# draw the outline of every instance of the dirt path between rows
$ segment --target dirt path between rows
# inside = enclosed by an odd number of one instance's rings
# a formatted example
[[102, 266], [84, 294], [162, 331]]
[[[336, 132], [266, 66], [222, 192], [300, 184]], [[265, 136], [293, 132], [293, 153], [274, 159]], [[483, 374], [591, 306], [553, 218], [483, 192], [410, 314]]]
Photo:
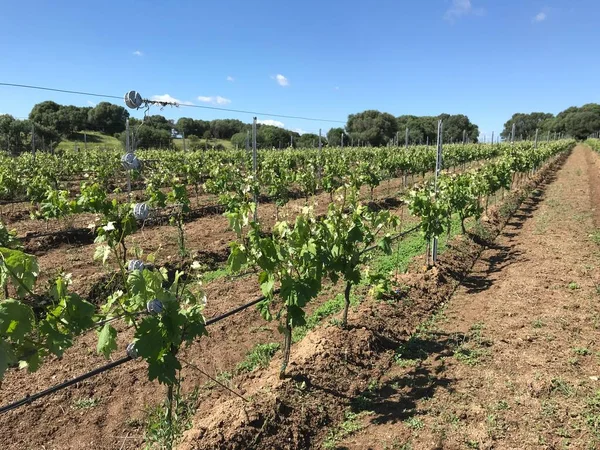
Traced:
[[600, 381], [598, 328], [600, 324], [600, 271], [599, 234], [594, 234], [600, 224], [594, 220], [599, 215], [600, 157], [585, 147], [579, 146], [573, 152], [547, 189], [528, 200], [508, 224], [492, 248], [486, 250], [468, 278], [445, 307], [399, 353], [398, 362], [347, 421], [347, 429], [362, 428], [330, 448], [365, 449], [600, 449]]

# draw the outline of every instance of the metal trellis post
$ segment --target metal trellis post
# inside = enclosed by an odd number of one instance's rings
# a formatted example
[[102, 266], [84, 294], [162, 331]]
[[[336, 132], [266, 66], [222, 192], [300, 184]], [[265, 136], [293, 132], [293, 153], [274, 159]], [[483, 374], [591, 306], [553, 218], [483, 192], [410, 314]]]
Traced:
[[[252, 133], [252, 146], [253, 156], [252, 154], [254, 181], [256, 186], [258, 186], [257, 179], [257, 137], [256, 135], [257, 119], [255, 116], [253, 120]], [[254, 194], [254, 201], [255, 205], [254, 214], [254, 222], [258, 222], [258, 196], [256, 191]]]
[[[439, 119], [438, 123], [437, 144], [437, 152], [436, 165], [434, 187], [435, 194], [437, 197], [438, 189], [438, 178], [440, 174], [443, 164], [442, 155], [443, 145], [442, 141], [443, 137], [443, 121]], [[434, 236], [433, 240], [432, 249], [432, 261], [435, 266], [436, 260], [437, 262], [438, 237]]]

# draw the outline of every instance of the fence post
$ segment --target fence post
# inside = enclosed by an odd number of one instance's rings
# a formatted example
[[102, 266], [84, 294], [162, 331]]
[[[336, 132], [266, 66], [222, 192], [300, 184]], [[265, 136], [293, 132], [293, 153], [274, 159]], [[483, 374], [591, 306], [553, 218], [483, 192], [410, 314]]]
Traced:
[[[443, 162], [442, 158], [443, 142], [443, 121], [439, 119], [438, 123], [437, 144], [437, 153], [435, 175], [434, 188], [436, 197], [438, 193], [438, 178], [442, 168]], [[432, 261], [435, 266], [437, 260], [438, 238], [436, 235], [433, 239], [432, 252]]]
[[408, 148], [409, 142], [409, 128], [407, 127], [406, 126], [405, 143], [405, 147]]
[[35, 126], [32, 122], [32, 152], [34, 162], [35, 160], [35, 154], [36, 156], [35, 147]]
[[[252, 133], [253, 169], [254, 179], [255, 185], [258, 186], [257, 179], [257, 152], [256, 135], [257, 119], [255, 116], [253, 120]], [[254, 194], [254, 201], [255, 205], [254, 214], [254, 222], [258, 222], [258, 194], [256, 191]]]
[[[126, 119], [126, 153], [133, 153], [133, 152], [130, 146], [131, 145], [130, 138], [130, 130], [129, 119]], [[127, 167], [126, 169], [127, 181], [127, 187], [128, 197], [130, 200], [131, 194], [131, 178], [130, 171]]]
[[511, 144], [513, 144], [515, 139], [516, 124], [514, 122], [512, 125], [511, 140]]

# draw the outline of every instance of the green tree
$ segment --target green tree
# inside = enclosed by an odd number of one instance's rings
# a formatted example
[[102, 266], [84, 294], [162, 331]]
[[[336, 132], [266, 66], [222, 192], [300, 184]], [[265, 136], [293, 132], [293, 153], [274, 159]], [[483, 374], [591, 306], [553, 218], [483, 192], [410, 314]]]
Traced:
[[167, 131], [171, 134], [171, 130], [175, 128], [175, 125], [171, 121], [167, 120], [164, 116], [160, 115], [152, 115], [145, 118], [143, 123], [145, 127], [148, 127], [157, 129]]
[[52, 101], [45, 101], [34, 105], [29, 115], [29, 119], [35, 123], [45, 127], [52, 128], [56, 129], [59, 118], [59, 112], [62, 106]]
[[600, 131], [600, 104], [585, 104], [581, 107], [571, 107], [557, 115], [552, 131], [558, 132], [576, 139], [582, 140], [586, 138], [591, 134]]
[[282, 128], [270, 125], [261, 125], [257, 127], [257, 144], [262, 148], [279, 148], [280, 146], [283, 148], [289, 146], [290, 136], [291, 132]]
[[[315, 148], [318, 146], [319, 138], [318, 134], [310, 133], [306, 133], [296, 138], [298, 139], [294, 138], [296, 147], [303, 148]], [[327, 141], [325, 137], [322, 136], [321, 139], [322, 145], [325, 146]]]
[[[458, 114], [457, 115], [441, 114], [438, 118], [439, 120], [443, 120], [443, 138], [444, 142], [463, 142], [463, 134], [465, 131], [468, 142], [478, 142], [479, 130], [478, 126], [472, 123], [466, 115]], [[437, 127], [436, 129], [436, 135], [437, 133]]]
[[349, 115], [346, 127], [346, 129], [355, 141], [359, 140], [373, 146], [379, 146], [387, 144], [395, 135], [398, 130], [398, 124], [396, 118], [390, 114], [381, 112], [376, 110], [368, 110], [363, 112]]
[[437, 124], [438, 118], [431, 116], [420, 116], [405, 115], [397, 118], [399, 135], [398, 136], [398, 145], [405, 145], [405, 132], [407, 127], [409, 130], [409, 145], [415, 145], [424, 144], [428, 142], [432, 143], [436, 141], [437, 133]]
[[536, 129], [539, 129], [541, 133], [551, 130], [555, 121], [553, 114], [537, 112], [527, 114], [523, 113], [516, 113], [504, 124], [504, 128], [501, 134], [502, 138], [507, 140], [511, 138], [513, 123], [515, 126], [515, 134], [518, 139], [521, 136], [528, 138], [535, 136]]
[[123, 107], [106, 102], [101, 102], [89, 111], [88, 116], [88, 121], [93, 128], [104, 133], [113, 135], [124, 131], [126, 119], [129, 117], [129, 112]]
[[336, 128], [333, 128], [328, 131], [327, 136], [327, 140], [329, 145], [334, 146], [342, 146], [342, 135], [343, 139], [344, 146], [350, 146], [350, 137], [346, 133], [344, 129], [340, 127]]
[[210, 122], [210, 131], [213, 138], [220, 139], [230, 139], [235, 134], [240, 132], [245, 129], [246, 125], [242, 122], [238, 120], [232, 119], [218, 119]]

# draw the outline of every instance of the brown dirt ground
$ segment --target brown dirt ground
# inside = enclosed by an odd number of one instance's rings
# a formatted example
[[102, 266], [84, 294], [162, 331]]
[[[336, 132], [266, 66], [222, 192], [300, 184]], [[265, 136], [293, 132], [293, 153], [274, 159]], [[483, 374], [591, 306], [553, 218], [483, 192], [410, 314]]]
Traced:
[[586, 147], [578, 146], [543, 195], [533, 197], [509, 223], [494, 246], [485, 251], [472, 272], [428, 330], [415, 336], [415, 348], [406, 358], [420, 352], [423, 359], [396, 364], [379, 382], [360, 422], [362, 430], [338, 443], [339, 448], [356, 449], [600, 449], [600, 385], [598, 328], [600, 324], [599, 290], [600, 276], [600, 255], [598, 245], [591, 237], [600, 225], [600, 157]]
[[[158, 404], [164, 399], [165, 391], [156, 383], [147, 381], [146, 364], [139, 362], [133, 362], [86, 381], [77, 386], [50, 397], [48, 402], [37, 402], [23, 410], [0, 417], [0, 434], [9, 444], [8, 448], [20, 449], [25, 448], [71, 449], [88, 448], [106, 449], [119, 448], [140, 448], [144, 429], [139, 426], [146, 417], [146, 407]], [[280, 337], [275, 324], [267, 324], [255, 310], [251, 309], [210, 328], [210, 339], [204, 339], [183, 353], [183, 358], [214, 376], [223, 371], [232, 371], [256, 343], [279, 342]], [[51, 359], [32, 375], [23, 371], [9, 371], [0, 387], [0, 403], [5, 404], [85, 372], [106, 362], [95, 354], [96, 336], [93, 332], [78, 339], [74, 347], [68, 350], [62, 359]], [[62, 270], [73, 273], [74, 289], [83, 292], [107, 272], [93, 260], [94, 245], [63, 245], [41, 252], [39, 259], [42, 270]], [[230, 310], [260, 295], [260, 291], [255, 274], [230, 280], [219, 279], [204, 286], [209, 300], [205, 315], [209, 318]], [[211, 216], [186, 224], [187, 247], [209, 255], [213, 252], [227, 258], [227, 245], [234, 236], [228, 229], [226, 219], [220, 216]], [[152, 227], [133, 237], [145, 250], [161, 248], [157, 262], [168, 263], [177, 252], [173, 227]], [[205, 383], [207, 379], [191, 369], [183, 371], [185, 392]], [[341, 289], [332, 286], [326, 288], [318, 299], [307, 309], [307, 314]], [[74, 403], [81, 398], [93, 398], [99, 402], [91, 409], [79, 409]], [[124, 349], [132, 336], [132, 331], [120, 328], [119, 349]], [[217, 388], [203, 391], [203, 401], [211, 402], [222, 394]], [[329, 195], [324, 202], [314, 204], [317, 211], [326, 209]], [[273, 212], [272, 205], [262, 205], [262, 213], [266, 215]], [[387, 182], [377, 193], [385, 196], [388, 192]], [[292, 215], [299, 206], [293, 203], [287, 213]], [[41, 427], [32, 427], [30, 423], [51, 424]], [[171, 241], [159, 242], [167, 237]]]

